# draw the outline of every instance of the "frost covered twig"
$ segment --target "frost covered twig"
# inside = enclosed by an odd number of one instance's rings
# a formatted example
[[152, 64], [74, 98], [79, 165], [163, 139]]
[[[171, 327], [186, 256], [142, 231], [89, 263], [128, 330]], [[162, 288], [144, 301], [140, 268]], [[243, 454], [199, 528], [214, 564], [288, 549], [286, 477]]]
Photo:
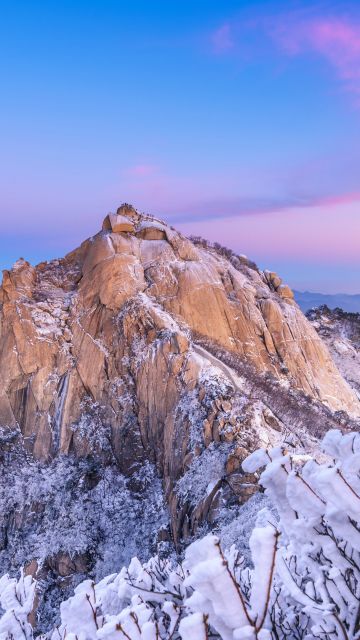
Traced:
[[20, 640], [32, 640], [33, 636], [33, 631], [32, 627], [28, 621], [28, 617], [32, 610], [34, 601], [36, 584], [31, 575], [25, 576], [22, 569], [19, 579], [11, 578], [6, 574], [0, 580], [0, 604], [4, 612], [0, 620], [0, 640], [10, 640], [15, 639]]
[[[95, 584], [87, 579], [75, 589], [74, 596], [63, 602], [60, 609], [61, 623], [48, 638], [52, 640], [210, 640], [214, 638], [228, 640], [360, 640], [360, 435], [330, 431], [324, 439], [323, 448], [330, 460], [320, 464], [307, 456], [292, 455], [281, 447], [253, 453], [242, 466], [250, 473], [262, 468], [260, 481], [275, 507], [279, 517], [278, 523], [266, 509], [259, 513], [257, 524], [249, 540], [252, 565], [247, 567], [235, 547], [223, 551], [218, 537], [209, 535], [188, 546], [182, 565], [155, 557], [144, 564], [134, 557], [129, 566]], [[0, 601], [5, 612], [0, 621], [0, 640], [32, 640], [33, 634], [27, 619], [33, 605], [35, 582], [22, 573], [19, 580], [4, 576], [0, 581]]]

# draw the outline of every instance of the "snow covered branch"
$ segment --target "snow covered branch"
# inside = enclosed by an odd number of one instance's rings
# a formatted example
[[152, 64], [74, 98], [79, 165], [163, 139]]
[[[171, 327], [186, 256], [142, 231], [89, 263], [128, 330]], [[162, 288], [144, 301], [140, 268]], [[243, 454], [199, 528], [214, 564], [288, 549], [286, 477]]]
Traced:
[[[247, 472], [261, 471], [259, 479], [279, 515], [277, 520], [268, 510], [259, 511], [257, 524], [250, 537], [251, 565], [247, 566], [234, 546], [229, 550], [222, 550], [218, 537], [210, 535], [189, 545], [182, 564], [156, 557], [143, 564], [134, 557], [129, 566], [97, 583], [87, 580], [77, 587], [73, 596], [60, 605], [61, 624], [46, 637], [50, 640], [209, 640], [216, 638], [226, 640], [360, 640], [360, 435], [329, 431], [322, 444], [324, 455], [321, 463], [308, 456], [291, 454], [282, 447], [257, 451], [247, 458], [243, 466]], [[0, 581], [0, 602], [5, 612], [0, 620], [0, 640], [31, 639], [34, 635], [27, 618], [33, 606], [35, 582], [22, 574], [18, 581], [5, 575]]]
[[25, 576], [22, 570], [19, 580], [10, 577], [6, 574], [0, 580], [0, 603], [4, 613], [0, 619], [0, 640], [30, 640], [34, 637], [32, 627], [28, 621], [28, 617], [32, 610], [34, 601], [36, 583], [31, 576]]
[[[298, 616], [302, 616], [302, 626], [307, 616], [307, 637], [346, 640], [354, 640], [360, 637], [360, 434], [342, 434], [335, 430], [328, 432], [321, 445], [328, 459], [321, 464], [306, 456], [292, 456], [282, 448], [255, 452], [244, 463], [244, 469], [254, 471], [266, 465], [259, 481], [278, 510], [279, 518], [278, 526], [283, 539], [278, 558], [276, 579], [286, 606], [291, 606]], [[285, 619], [282, 624], [286, 627], [288, 623]]]

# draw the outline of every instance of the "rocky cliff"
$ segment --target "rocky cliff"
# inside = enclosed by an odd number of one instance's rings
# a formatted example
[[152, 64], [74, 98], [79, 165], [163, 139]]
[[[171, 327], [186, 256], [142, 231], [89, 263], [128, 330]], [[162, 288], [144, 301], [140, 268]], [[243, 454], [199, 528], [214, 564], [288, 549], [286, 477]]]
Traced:
[[343, 377], [354, 390], [360, 399], [360, 313], [355, 313], [347, 312], [339, 308], [331, 309], [324, 304], [318, 308], [308, 311], [307, 316], [308, 319], [330, 351], [332, 357]]
[[[164, 223], [125, 205], [106, 217], [101, 231], [62, 259], [33, 266], [20, 259], [10, 271], [5, 271], [0, 292], [0, 417], [3, 482], [1, 526], [2, 563], [5, 567], [36, 559], [43, 572], [44, 589], [65, 588], [69, 575], [112, 571], [107, 564], [109, 556], [117, 566], [140, 546], [143, 553], [159, 542], [178, 548], [202, 527], [232, 526], [230, 520], [238, 517], [240, 505], [256, 491], [255, 479], [242, 473], [239, 465], [248, 451], [260, 444], [285, 439], [293, 442], [316, 438], [327, 427], [357, 428], [354, 421], [360, 412], [359, 400], [339, 372], [321, 338], [296, 305], [290, 288], [273, 272], [263, 272], [244, 257], [197, 238], [189, 240]], [[53, 526], [53, 540], [47, 538]]]

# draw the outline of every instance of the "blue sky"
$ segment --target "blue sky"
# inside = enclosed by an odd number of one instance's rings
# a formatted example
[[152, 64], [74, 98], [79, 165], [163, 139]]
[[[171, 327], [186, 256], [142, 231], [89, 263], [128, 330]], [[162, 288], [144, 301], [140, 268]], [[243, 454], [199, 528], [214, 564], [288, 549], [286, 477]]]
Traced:
[[0, 267], [7, 268], [21, 255], [33, 262], [63, 254], [99, 229], [104, 215], [124, 201], [167, 219], [186, 233], [199, 233], [247, 254], [264, 267], [275, 268], [296, 288], [326, 291], [360, 292], [360, 269], [360, 12], [357, 2], [286, 2], [138, 1], [0, 2], [0, 142]]

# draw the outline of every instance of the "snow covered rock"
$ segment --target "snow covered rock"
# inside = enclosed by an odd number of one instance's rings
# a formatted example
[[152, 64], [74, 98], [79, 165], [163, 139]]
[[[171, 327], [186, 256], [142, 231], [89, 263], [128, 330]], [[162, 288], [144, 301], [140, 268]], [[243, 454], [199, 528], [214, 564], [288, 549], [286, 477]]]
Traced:
[[[32, 560], [35, 549], [41, 549], [46, 580], [52, 571], [57, 585], [95, 569], [109, 555], [99, 541], [112, 550], [111, 523], [118, 528], [117, 558], [123, 562], [120, 548], [131, 524], [131, 541], [138, 546], [144, 519], [154, 524], [144, 535], [144, 550], [159, 541], [180, 546], [203, 526], [220, 526], [226, 512], [237, 513], [243, 503], [256, 492], [256, 477], [240, 469], [243, 458], [257, 446], [275, 446], [283, 436], [303, 440], [321, 435], [326, 428], [340, 425], [331, 411], [341, 409], [358, 415], [359, 402], [338, 371], [320, 337], [291, 299], [282, 297], [277, 290], [282, 286], [276, 276], [264, 274], [249, 260], [217, 245], [186, 238], [170, 226], [125, 204], [107, 218], [103, 230], [63, 258], [33, 266], [22, 260], [4, 274], [0, 295], [0, 455], [8, 485], [0, 498], [10, 506], [0, 514], [2, 546], [0, 562], [6, 571], [12, 558], [18, 564]], [[55, 527], [64, 537], [67, 547], [52, 546], [47, 533]], [[126, 516], [114, 492], [119, 483], [133, 513]], [[78, 534], [75, 516], [75, 504], [81, 504], [83, 529]], [[152, 502], [143, 474], [151, 464], [148, 480], [157, 488]], [[35, 482], [48, 469], [49, 483]], [[343, 428], [348, 429], [354, 424], [345, 416]]]
[[316, 309], [311, 310], [306, 314], [309, 320], [327, 346], [336, 364], [343, 376], [360, 397], [360, 314], [345, 312], [340, 309], [330, 310], [327, 306], [323, 306]]

